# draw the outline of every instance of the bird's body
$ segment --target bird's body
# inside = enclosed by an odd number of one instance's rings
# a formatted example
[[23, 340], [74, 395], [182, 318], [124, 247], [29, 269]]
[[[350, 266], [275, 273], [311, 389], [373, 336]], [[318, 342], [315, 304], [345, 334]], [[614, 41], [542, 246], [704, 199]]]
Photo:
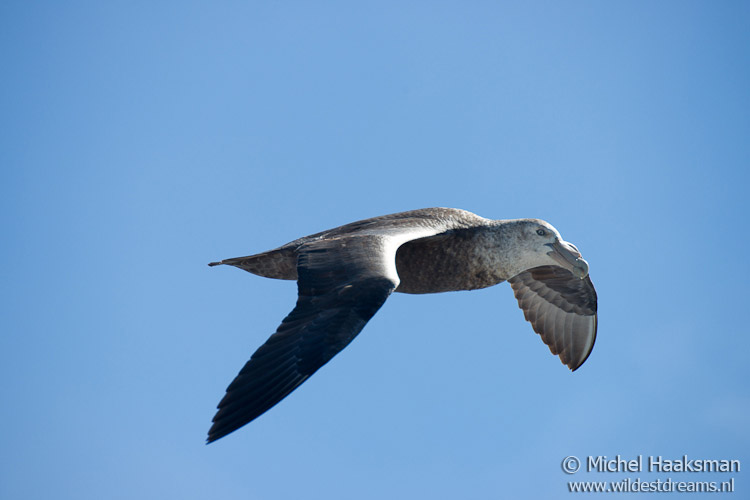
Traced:
[[209, 443], [246, 424], [275, 405], [348, 344], [361, 330], [393, 291], [418, 294], [485, 288], [509, 280], [525, 316], [554, 353], [574, 371], [584, 362], [591, 350], [596, 336], [596, 294], [588, 276], [588, 266], [574, 245], [564, 242], [555, 228], [539, 219], [489, 220], [463, 210], [444, 208], [430, 208], [371, 218], [298, 239], [271, 251], [250, 256], [224, 260], [209, 265], [228, 264], [264, 277], [298, 281], [298, 300], [296, 306], [266, 343], [257, 350], [230, 386], [221, 402], [208, 438]]

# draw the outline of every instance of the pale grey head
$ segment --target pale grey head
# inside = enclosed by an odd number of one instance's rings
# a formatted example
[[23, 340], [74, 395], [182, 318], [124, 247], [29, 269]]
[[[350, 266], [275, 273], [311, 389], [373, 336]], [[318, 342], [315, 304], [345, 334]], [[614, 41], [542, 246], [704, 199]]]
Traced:
[[582, 279], [588, 275], [589, 267], [576, 246], [564, 240], [557, 229], [547, 222], [540, 219], [514, 219], [496, 221], [503, 240], [508, 242], [498, 249], [502, 254], [507, 279], [529, 269], [541, 266], [560, 266], [570, 271], [576, 277]]

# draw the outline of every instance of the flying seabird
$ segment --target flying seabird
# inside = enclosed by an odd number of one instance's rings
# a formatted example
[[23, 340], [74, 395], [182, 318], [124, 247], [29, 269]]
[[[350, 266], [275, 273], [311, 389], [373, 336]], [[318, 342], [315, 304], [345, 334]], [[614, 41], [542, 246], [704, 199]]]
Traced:
[[298, 239], [276, 249], [254, 255], [213, 262], [209, 266], [227, 264], [264, 277], [298, 281], [298, 297], [296, 305], [274, 333], [252, 356], [226, 390], [208, 434], [208, 442], [214, 441], [247, 424], [277, 404], [350, 343], [393, 292], [419, 294], [480, 289], [508, 280], [525, 317], [553, 353], [573, 371], [582, 366], [593, 348], [597, 329], [597, 296], [588, 274], [588, 265], [574, 245], [563, 240], [558, 231], [546, 221], [535, 219], [491, 220], [460, 209], [428, 208], [366, 219]]

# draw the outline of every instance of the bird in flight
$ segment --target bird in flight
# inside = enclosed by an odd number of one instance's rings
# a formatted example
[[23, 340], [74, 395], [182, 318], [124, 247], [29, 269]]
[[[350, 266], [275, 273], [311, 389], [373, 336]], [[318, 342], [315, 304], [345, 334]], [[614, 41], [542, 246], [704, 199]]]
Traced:
[[581, 367], [593, 348], [597, 329], [597, 295], [588, 274], [588, 265], [574, 245], [565, 241], [551, 224], [539, 219], [490, 220], [460, 209], [427, 208], [366, 219], [298, 239], [273, 250], [254, 255], [223, 260], [208, 265], [230, 265], [264, 277], [297, 281], [298, 296], [296, 305], [266, 342], [258, 348], [226, 390], [208, 434], [208, 442], [215, 441], [254, 420], [288, 395], [352, 341], [393, 292], [420, 294], [479, 289], [508, 281], [525, 316], [553, 354], [572, 370]]

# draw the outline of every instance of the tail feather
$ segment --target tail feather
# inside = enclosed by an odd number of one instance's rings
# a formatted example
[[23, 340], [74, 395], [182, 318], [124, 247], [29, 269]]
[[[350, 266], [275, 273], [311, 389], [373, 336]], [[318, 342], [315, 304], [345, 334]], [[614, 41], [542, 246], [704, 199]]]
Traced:
[[216, 262], [212, 262], [208, 264], [211, 267], [219, 265], [230, 265], [260, 276], [277, 279], [297, 280], [296, 263], [296, 254], [293, 249], [287, 248], [283, 249], [277, 249], [262, 253], [249, 256], [226, 259]]

